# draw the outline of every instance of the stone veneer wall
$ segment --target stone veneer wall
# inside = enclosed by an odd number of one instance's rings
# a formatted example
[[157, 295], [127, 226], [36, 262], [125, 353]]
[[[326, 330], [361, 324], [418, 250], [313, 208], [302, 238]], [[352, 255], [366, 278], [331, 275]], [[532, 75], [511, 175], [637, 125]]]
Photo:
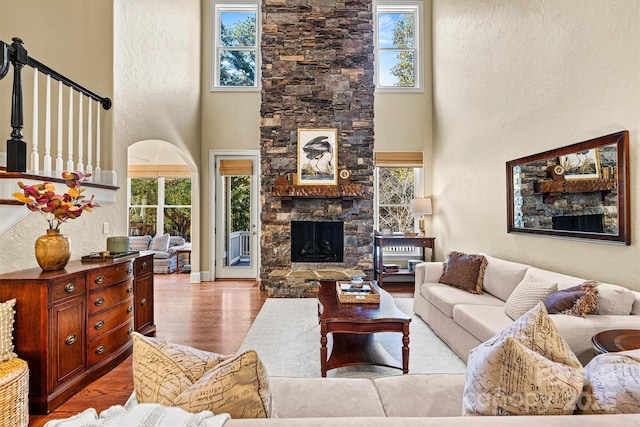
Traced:
[[[373, 144], [374, 140], [373, 121], [374, 92], [373, 71], [373, 25], [372, 4], [371, 0], [264, 0], [262, 7], [261, 193], [261, 281], [271, 296], [304, 296], [312, 287], [306, 278], [290, 279], [270, 277], [273, 270], [359, 269], [371, 274], [373, 242]], [[363, 196], [349, 201], [338, 198], [301, 198], [283, 199], [272, 194], [272, 188], [277, 177], [297, 171], [297, 128], [336, 128], [338, 132], [338, 171], [346, 169], [351, 172], [350, 183], [363, 185]], [[344, 262], [337, 264], [292, 264], [290, 250], [290, 224], [291, 220], [344, 221]]]

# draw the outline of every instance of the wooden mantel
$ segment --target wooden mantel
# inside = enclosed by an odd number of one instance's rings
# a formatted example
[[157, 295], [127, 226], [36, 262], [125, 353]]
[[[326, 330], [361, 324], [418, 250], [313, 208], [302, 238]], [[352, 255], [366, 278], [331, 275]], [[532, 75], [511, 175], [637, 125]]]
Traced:
[[349, 199], [363, 197], [363, 189], [361, 184], [350, 184], [346, 182], [341, 182], [337, 185], [303, 185], [289, 184], [285, 177], [281, 176], [276, 181], [272, 190], [273, 196], [280, 197], [284, 199], [290, 199], [295, 197], [306, 198], [338, 198]]
[[542, 181], [534, 184], [534, 193], [570, 193], [593, 192], [603, 191], [607, 192], [615, 189], [616, 184], [614, 179], [577, 179], [573, 180]]

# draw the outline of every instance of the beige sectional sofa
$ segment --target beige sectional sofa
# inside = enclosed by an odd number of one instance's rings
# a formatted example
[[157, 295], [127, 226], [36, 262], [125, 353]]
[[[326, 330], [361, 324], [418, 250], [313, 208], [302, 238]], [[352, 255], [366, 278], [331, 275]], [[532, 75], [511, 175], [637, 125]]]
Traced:
[[[559, 290], [582, 284], [586, 279], [569, 276], [523, 264], [509, 261], [486, 255], [487, 262], [484, 273], [482, 294], [474, 294], [438, 282], [443, 272], [444, 262], [427, 262], [416, 265], [414, 305], [414, 312], [423, 318], [436, 334], [466, 362], [469, 351], [511, 325], [514, 321], [505, 313], [504, 306], [510, 295], [525, 278], [533, 278], [542, 283], [556, 283]], [[640, 329], [640, 293], [616, 285], [600, 283], [597, 287], [598, 312], [581, 317], [559, 314], [551, 315], [560, 332], [580, 361], [584, 365], [595, 356], [591, 341], [592, 336], [604, 330], [613, 329]]]
[[[277, 414], [277, 418], [256, 418], [217, 420], [204, 417], [196, 422], [187, 412], [183, 412], [182, 419], [175, 417], [172, 426], [231, 427], [324, 427], [328, 426], [355, 427], [387, 426], [391, 427], [420, 426], [489, 426], [521, 426], [536, 425], [541, 422], [540, 416], [461, 416], [465, 374], [410, 374], [373, 378], [309, 378], [269, 377], [269, 386], [273, 403]], [[133, 421], [134, 398], [126, 405], [127, 413], [120, 413], [121, 418], [109, 420], [98, 419], [96, 413], [86, 414], [82, 423], [79, 419], [58, 420], [49, 422], [45, 427], [74, 427], [126, 425], [166, 426], [159, 417], [160, 411], [167, 408], [150, 406], [145, 417], [139, 414]], [[546, 427], [561, 426], [565, 427], [576, 426], [582, 427], [590, 425], [623, 427], [640, 425], [640, 416], [636, 414], [606, 414], [602, 415], [584, 415], [544, 416], [543, 422]]]

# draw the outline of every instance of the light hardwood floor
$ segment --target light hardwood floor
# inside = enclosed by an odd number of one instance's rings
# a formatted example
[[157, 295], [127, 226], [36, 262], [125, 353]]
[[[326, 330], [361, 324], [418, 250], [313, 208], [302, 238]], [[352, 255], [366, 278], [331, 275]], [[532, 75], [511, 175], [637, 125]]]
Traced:
[[[235, 354], [267, 297], [266, 291], [260, 291], [258, 283], [254, 281], [221, 281], [190, 284], [188, 274], [154, 275], [155, 291], [155, 319], [158, 337], [205, 350], [225, 354]], [[111, 406], [124, 404], [133, 391], [132, 376], [132, 358], [129, 357], [115, 369], [87, 386], [47, 416], [30, 415], [30, 426], [42, 427], [48, 420], [69, 417], [91, 407], [99, 412]], [[413, 285], [394, 285], [384, 287], [396, 297], [413, 297]]]

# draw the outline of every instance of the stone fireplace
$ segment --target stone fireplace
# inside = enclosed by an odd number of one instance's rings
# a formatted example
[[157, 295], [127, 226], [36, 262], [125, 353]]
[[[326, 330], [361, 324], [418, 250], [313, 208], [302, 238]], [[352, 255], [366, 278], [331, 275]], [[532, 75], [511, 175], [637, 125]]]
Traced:
[[[351, 0], [306, 0], [290, 3], [274, 0], [264, 0], [262, 13], [261, 189], [261, 286], [275, 296], [303, 296], [312, 291], [312, 275], [305, 272], [321, 270], [360, 270], [371, 275], [373, 242], [373, 144], [374, 140], [373, 123], [374, 90], [373, 73], [373, 18], [371, 1]], [[297, 131], [301, 129], [337, 129], [337, 170], [342, 173], [338, 185], [297, 185], [292, 175], [297, 172], [298, 152]], [[341, 224], [342, 237], [331, 234], [330, 247], [342, 243], [342, 258], [322, 255], [321, 242], [306, 243], [315, 256], [300, 259], [292, 250], [292, 239], [299, 230], [292, 230], [292, 225], [304, 222]], [[276, 270], [298, 273], [286, 277], [272, 274]]]
[[329, 263], [334, 262], [339, 263], [343, 262], [344, 248], [344, 243], [343, 222], [313, 221], [291, 221], [291, 262], [308, 262]]

